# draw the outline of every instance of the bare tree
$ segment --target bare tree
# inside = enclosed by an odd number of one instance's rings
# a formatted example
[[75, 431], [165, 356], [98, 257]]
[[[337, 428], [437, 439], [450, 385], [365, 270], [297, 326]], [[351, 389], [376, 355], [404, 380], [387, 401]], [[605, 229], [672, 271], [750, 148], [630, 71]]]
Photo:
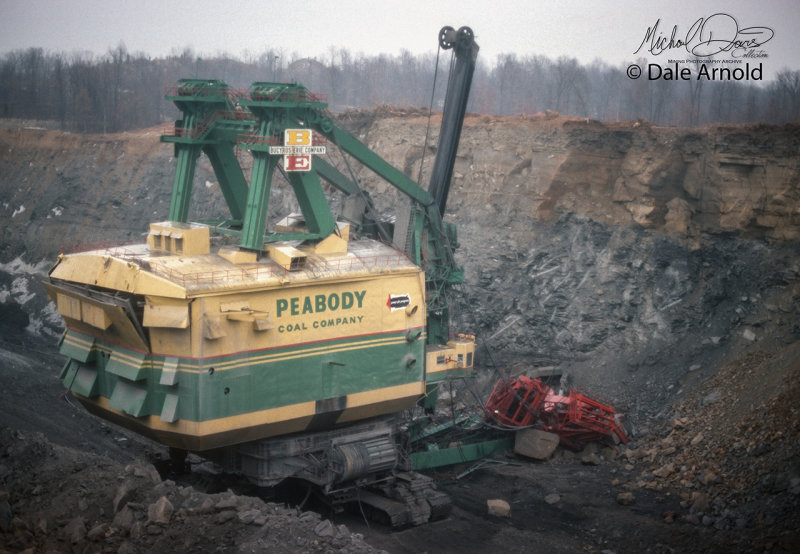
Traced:
[[586, 100], [588, 96], [588, 82], [584, 68], [578, 63], [577, 59], [562, 56], [558, 58], [554, 66], [555, 88], [555, 109], [559, 112], [565, 112], [573, 109], [576, 113], [586, 114]]
[[800, 119], [800, 71], [793, 71], [786, 69], [778, 73], [775, 84], [777, 100], [781, 110], [789, 121], [795, 121]]
[[[386, 103], [409, 106], [429, 106], [434, 80], [438, 81], [432, 108], [440, 110], [448, 64], [446, 54], [438, 59], [432, 53], [416, 56], [405, 50], [396, 55], [357, 56], [344, 49], [330, 48], [327, 53], [316, 58], [301, 58], [295, 52], [289, 56], [284, 50], [270, 48], [259, 54], [245, 52], [243, 60], [221, 52], [209, 57], [198, 57], [191, 48], [177, 49], [165, 58], [151, 59], [143, 54], [131, 54], [122, 42], [99, 59], [89, 53], [51, 54], [37, 47], [0, 55], [0, 117], [55, 119], [65, 128], [87, 132], [111, 132], [152, 125], [177, 117], [176, 108], [163, 100], [163, 90], [181, 77], [221, 78], [234, 88], [244, 88], [254, 81], [299, 81], [315, 92], [327, 93], [334, 109], [369, 107]], [[546, 57], [500, 54], [491, 65], [481, 58], [475, 71], [469, 111], [510, 115], [554, 110], [565, 114], [609, 120], [645, 118], [660, 124], [700, 125], [709, 121], [729, 122], [764, 121], [779, 123], [800, 119], [800, 71], [781, 70], [775, 81], [764, 88], [736, 81], [715, 82], [701, 77], [695, 68], [690, 79], [629, 79], [624, 66], [614, 69], [597, 60], [586, 66], [567, 56], [552, 60]], [[648, 64], [643, 59], [637, 62], [642, 68]]]

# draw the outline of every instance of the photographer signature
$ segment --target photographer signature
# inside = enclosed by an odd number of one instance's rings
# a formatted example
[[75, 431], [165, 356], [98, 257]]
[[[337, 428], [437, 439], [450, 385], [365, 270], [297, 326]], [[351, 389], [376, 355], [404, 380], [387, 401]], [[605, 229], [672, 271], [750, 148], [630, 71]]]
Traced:
[[699, 57], [707, 57], [723, 52], [729, 52], [739, 49], [757, 48], [772, 39], [775, 31], [768, 27], [751, 27], [740, 29], [737, 20], [731, 15], [724, 13], [717, 13], [706, 18], [700, 18], [692, 25], [684, 37], [678, 37], [678, 25], [673, 26], [670, 36], [668, 37], [659, 32], [660, 18], [652, 27], [648, 27], [643, 39], [635, 54], [644, 48], [652, 54], [657, 55], [667, 50], [677, 48], [684, 48], [690, 53]]

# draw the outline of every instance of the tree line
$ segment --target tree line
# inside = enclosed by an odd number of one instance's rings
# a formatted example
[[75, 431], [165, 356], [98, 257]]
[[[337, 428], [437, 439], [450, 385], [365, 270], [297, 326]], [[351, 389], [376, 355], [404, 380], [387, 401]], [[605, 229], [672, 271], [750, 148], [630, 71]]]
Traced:
[[[55, 53], [36, 48], [9, 52], [0, 57], [0, 117], [54, 121], [59, 128], [75, 132], [117, 132], [170, 122], [179, 115], [173, 105], [164, 100], [164, 90], [182, 78], [220, 78], [235, 88], [245, 88], [255, 81], [300, 82], [313, 92], [326, 94], [333, 112], [386, 104], [397, 106], [441, 109], [450, 58], [450, 53], [418, 55], [403, 51], [396, 55], [356, 55], [345, 49], [330, 48], [326, 54], [308, 59], [277, 49], [235, 57], [223, 54], [205, 58], [188, 49], [160, 58], [129, 52], [122, 43], [101, 56], [85, 53]], [[696, 126], [711, 123], [784, 123], [800, 120], [800, 71], [783, 70], [770, 83], [756, 84], [751, 81], [693, 79], [669, 80], [630, 79], [624, 67], [615, 67], [598, 60], [586, 66], [569, 57], [520, 56], [507, 54], [498, 56], [492, 65], [479, 58], [468, 108], [469, 112], [509, 116], [527, 116], [548, 111], [607, 121], [645, 120], [662, 125]], [[645, 69], [645, 60], [636, 63]]]

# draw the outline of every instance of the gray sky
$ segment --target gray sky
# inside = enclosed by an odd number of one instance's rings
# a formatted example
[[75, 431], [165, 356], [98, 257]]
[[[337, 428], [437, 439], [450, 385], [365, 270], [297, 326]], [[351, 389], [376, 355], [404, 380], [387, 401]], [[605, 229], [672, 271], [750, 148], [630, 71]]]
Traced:
[[[426, 0], [381, 1], [337, 0], [226, 0], [0, 0], [0, 53], [36, 46], [52, 52], [89, 51], [101, 55], [122, 42], [130, 52], [144, 52], [157, 58], [190, 47], [199, 55], [227, 53], [241, 58], [246, 52], [257, 54], [271, 47], [292, 55], [325, 57], [332, 46], [348, 49], [352, 54], [397, 54], [404, 48], [415, 54], [436, 52], [438, 30], [444, 25], [472, 27], [481, 47], [481, 59], [493, 66], [499, 53], [513, 53], [519, 56], [538, 54], [554, 59], [565, 54], [587, 64], [598, 58], [614, 66], [633, 61], [644, 53], [634, 54], [648, 30], [660, 18], [659, 32], [669, 40], [673, 26], [684, 36], [695, 21], [721, 12], [733, 16], [739, 28], [770, 27], [775, 36], [760, 48], [768, 55], [752, 62], [763, 62], [765, 80], [782, 68], [800, 69], [800, 3], [796, 0], [749, 1], [735, 0], [679, 1], [627, 0], [616, 1], [470, 0], [448, 1]], [[719, 36], [730, 32], [731, 18], [718, 17], [713, 29]], [[685, 51], [672, 50], [652, 59], [664, 65], [669, 57], [686, 57]]]

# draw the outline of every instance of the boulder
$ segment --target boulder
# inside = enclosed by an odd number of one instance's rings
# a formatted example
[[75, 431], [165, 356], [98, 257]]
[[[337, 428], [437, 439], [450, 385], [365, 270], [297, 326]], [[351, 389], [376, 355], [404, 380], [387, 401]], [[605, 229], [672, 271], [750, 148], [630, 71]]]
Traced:
[[164, 496], [161, 496], [156, 502], [149, 505], [147, 510], [149, 522], [159, 524], [168, 524], [174, 511], [174, 508], [171, 502]]
[[511, 509], [509, 504], [505, 500], [499, 499], [491, 499], [487, 501], [488, 514], [491, 516], [507, 518], [511, 516]]
[[550, 458], [557, 447], [560, 440], [559, 435], [536, 429], [524, 429], [516, 432], [515, 439], [514, 452], [520, 455], [539, 460], [546, 460]]
[[86, 538], [87, 531], [83, 517], [78, 516], [69, 521], [62, 530], [63, 537], [73, 544], [77, 544], [81, 542]]
[[635, 499], [634, 495], [630, 492], [621, 492], [616, 496], [616, 500], [618, 504], [623, 505], [630, 505], [634, 503]]

